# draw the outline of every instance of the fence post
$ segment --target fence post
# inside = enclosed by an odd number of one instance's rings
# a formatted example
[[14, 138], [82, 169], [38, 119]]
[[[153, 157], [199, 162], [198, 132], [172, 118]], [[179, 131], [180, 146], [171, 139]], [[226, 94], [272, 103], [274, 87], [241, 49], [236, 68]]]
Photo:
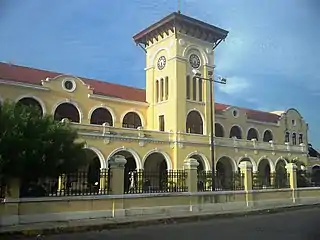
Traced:
[[246, 202], [248, 207], [252, 205], [253, 203], [252, 191], [253, 187], [252, 174], [252, 167], [253, 167], [251, 163], [247, 161], [243, 161], [245, 162], [241, 162], [239, 166], [240, 167], [240, 171], [244, 176], [244, 189], [246, 193]]
[[108, 192], [108, 181], [107, 183], [108, 179], [108, 169], [104, 168], [100, 170], [100, 186], [99, 193], [102, 194], [107, 194]]
[[[110, 172], [110, 190], [112, 195], [124, 195], [124, 168], [127, 161], [124, 156], [120, 155], [116, 155], [109, 160]], [[124, 217], [125, 215], [124, 203], [123, 198], [113, 198], [112, 207], [112, 214], [114, 218], [119, 217]]]
[[66, 184], [66, 174], [61, 174], [58, 179], [58, 185], [57, 194], [59, 195], [63, 195], [65, 190]]
[[124, 168], [127, 161], [124, 156], [120, 155], [116, 155], [109, 160], [110, 169], [110, 173], [111, 175], [110, 180], [111, 194], [114, 195], [120, 195], [124, 194]]
[[184, 161], [184, 169], [186, 170], [187, 174], [186, 184], [189, 192], [197, 192], [197, 181], [198, 183], [197, 174], [197, 168], [199, 164], [197, 160], [195, 159], [190, 158], [185, 160]]
[[297, 189], [297, 166], [293, 163], [287, 163], [286, 167], [285, 167], [287, 171], [289, 180], [290, 188], [292, 191], [292, 198], [294, 204], [296, 201], [296, 194], [295, 190]]

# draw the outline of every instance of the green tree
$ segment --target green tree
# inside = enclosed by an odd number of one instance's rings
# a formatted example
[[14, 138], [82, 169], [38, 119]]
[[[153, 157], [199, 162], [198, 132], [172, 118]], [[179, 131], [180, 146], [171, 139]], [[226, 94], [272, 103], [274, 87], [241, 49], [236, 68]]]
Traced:
[[77, 132], [70, 127], [68, 123], [55, 122], [52, 116], [40, 116], [39, 110], [35, 107], [18, 104], [7, 101], [0, 106], [0, 177], [5, 180], [12, 178], [29, 179], [35, 180], [46, 177], [56, 177], [60, 174], [74, 172], [80, 167], [84, 165], [86, 161], [86, 155], [83, 148], [85, 143], [79, 141]]

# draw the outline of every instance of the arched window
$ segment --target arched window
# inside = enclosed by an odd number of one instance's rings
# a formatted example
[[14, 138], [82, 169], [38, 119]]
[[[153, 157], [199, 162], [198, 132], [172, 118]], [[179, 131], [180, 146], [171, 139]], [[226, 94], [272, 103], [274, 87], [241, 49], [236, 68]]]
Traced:
[[230, 131], [230, 135], [229, 136], [230, 138], [235, 137], [238, 139], [242, 139], [242, 132], [239, 126], [233, 126]]
[[97, 108], [92, 112], [90, 120], [90, 124], [94, 124], [101, 125], [105, 123], [107, 123], [111, 126], [113, 126], [113, 118], [110, 112], [105, 108], [100, 107], [102, 108]]
[[196, 101], [197, 99], [197, 78], [195, 77], [193, 77], [193, 90], [192, 88], [193, 92], [193, 100]]
[[141, 126], [142, 126], [141, 120], [138, 114], [134, 112], [129, 112], [124, 116], [122, 124], [122, 127], [127, 128], [135, 128], [135, 129]]
[[186, 78], [186, 98], [189, 99], [190, 99], [190, 78], [189, 74]]
[[269, 142], [269, 141], [273, 140], [273, 135], [271, 131], [270, 130], [266, 130], [264, 133], [263, 137], [263, 141], [265, 142]]
[[202, 102], [202, 98], [203, 88], [203, 82], [201, 78], [198, 79], [199, 94], [199, 101]]
[[163, 101], [164, 99], [164, 81], [162, 77], [160, 80], [160, 101]]
[[24, 97], [26, 98], [21, 98], [17, 103], [17, 105], [22, 105], [26, 106], [33, 107], [38, 111], [41, 116], [43, 115], [43, 110], [41, 105], [38, 100], [34, 99], [36, 98], [28, 97]]
[[296, 133], [293, 133], [292, 136], [292, 144], [295, 145], [297, 144], [297, 142], [296, 139], [297, 141], [296, 137]]
[[247, 134], [247, 140], [251, 140], [254, 139], [258, 140], [258, 131], [254, 128], [250, 128]]
[[299, 144], [303, 143], [303, 134], [300, 133], [299, 136]]
[[155, 91], [156, 95], [155, 93], [156, 98], [156, 102], [159, 102], [159, 82], [157, 79], [156, 82]]
[[165, 100], [168, 100], [169, 92], [169, 81], [168, 77], [165, 77]]
[[215, 136], [218, 137], [224, 137], [224, 129], [222, 125], [218, 123], [215, 123]]
[[189, 111], [186, 121], [186, 132], [188, 133], [199, 134], [203, 134], [203, 123], [202, 118], [199, 112], [197, 111], [191, 111], [190, 113]]
[[78, 109], [72, 104], [70, 103], [61, 103], [56, 109], [54, 113], [54, 119], [58, 121], [60, 121], [65, 118], [69, 119], [69, 121], [79, 123], [80, 121], [80, 117]]
[[285, 134], [285, 143], [289, 143], [290, 141], [290, 134], [291, 133], [287, 132]]

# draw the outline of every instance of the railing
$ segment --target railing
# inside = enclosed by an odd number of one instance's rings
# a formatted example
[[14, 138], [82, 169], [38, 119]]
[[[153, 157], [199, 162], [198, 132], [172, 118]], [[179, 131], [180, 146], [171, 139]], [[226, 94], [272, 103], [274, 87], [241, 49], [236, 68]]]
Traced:
[[[243, 174], [238, 172], [236, 173], [232, 172], [234, 173], [224, 174], [215, 173], [215, 191], [234, 190], [244, 190], [244, 176]], [[197, 183], [198, 191], [212, 191], [212, 171], [198, 171], [198, 179]]]
[[264, 175], [258, 172], [252, 174], [252, 186], [254, 190], [265, 189], [277, 189], [288, 188], [290, 187], [289, 178], [289, 174], [285, 171], [278, 171], [280, 172], [273, 173], [267, 174], [269, 175]]
[[320, 187], [320, 171], [308, 172], [300, 170], [298, 170], [297, 173], [297, 187], [303, 188], [301, 187]]
[[[119, 139], [124, 138], [133, 139], [141, 141], [148, 141], [152, 140], [156, 141], [177, 142], [184, 144], [184, 143], [197, 144], [209, 145], [209, 136], [200, 134], [177, 133], [165, 132], [150, 130], [146, 130], [140, 127], [138, 129], [122, 128], [113, 127], [105, 125], [79, 124], [75, 123], [69, 123], [78, 130], [80, 135], [94, 135], [109, 139]], [[264, 149], [278, 151], [307, 152], [305, 145], [295, 146], [291, 145], [262, 142], [251, 140], [228, 138], [215, 137], [215, 145], [218, 146], [237, 147], [241, 148]]]
[[[64, 196], [75, 196], [98, 195], [103, 195], [108, 194], [110, 190], [109, 185], [109, 181], [110, 175], [108, 171], [98, 171], [94, 173], [79, 171], [80, 172], [72, 173], [68, 174], [61, 177], [41, 179], [36, 181], [27, 181], [22, 184], [20, 191], [20, 197], [41, 197]], [[103, 184], [101, 187], [101, 182]]]
[[310, 163], [315, 164], [320, 164], [320, 158], [316, 157], [310, 157], [309, 155], [308, 159]]
[[1, 199], [5, 198], [6, 192], [6, 188], [5, 184], [1, 181], [0, 182], [0, 199]]
[[128, 176], [124, 176], [127, 178], [125, 182], [124, 191], [125, 194], [150, 193], [175, 192], [184, 192], [188, 191], [186, 184], [187, 173], [183, 170], [173, 170], [161, 172], [152, 172], [140, 170], [136, 171], [129, 172]]

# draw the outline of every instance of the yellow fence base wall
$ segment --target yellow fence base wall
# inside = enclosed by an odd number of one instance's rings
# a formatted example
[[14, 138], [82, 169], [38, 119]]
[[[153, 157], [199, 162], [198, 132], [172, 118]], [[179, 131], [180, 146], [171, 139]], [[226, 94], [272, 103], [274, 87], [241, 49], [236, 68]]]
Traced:
[[227, 191], [188, 193], [170, 193], [146, 194], [91, 196], [56, 197], [44, 198], [14, 199], [6, 199], [0, 205], [0, 225], [5, 226], [21, 224], [42, 222], [65, 221], [99, 218], [116, 218], [120, 217], [158, 215], [163, 216], [167, 215], [174, 216], [178, 216], [182, 214], [211, 214], [218, 213], [239, 212], [306, 204], [315, 204], [320, 203], [320, 188], [304, 188], [302, 189], [256, 190], [247, 192], [243, 191]]

